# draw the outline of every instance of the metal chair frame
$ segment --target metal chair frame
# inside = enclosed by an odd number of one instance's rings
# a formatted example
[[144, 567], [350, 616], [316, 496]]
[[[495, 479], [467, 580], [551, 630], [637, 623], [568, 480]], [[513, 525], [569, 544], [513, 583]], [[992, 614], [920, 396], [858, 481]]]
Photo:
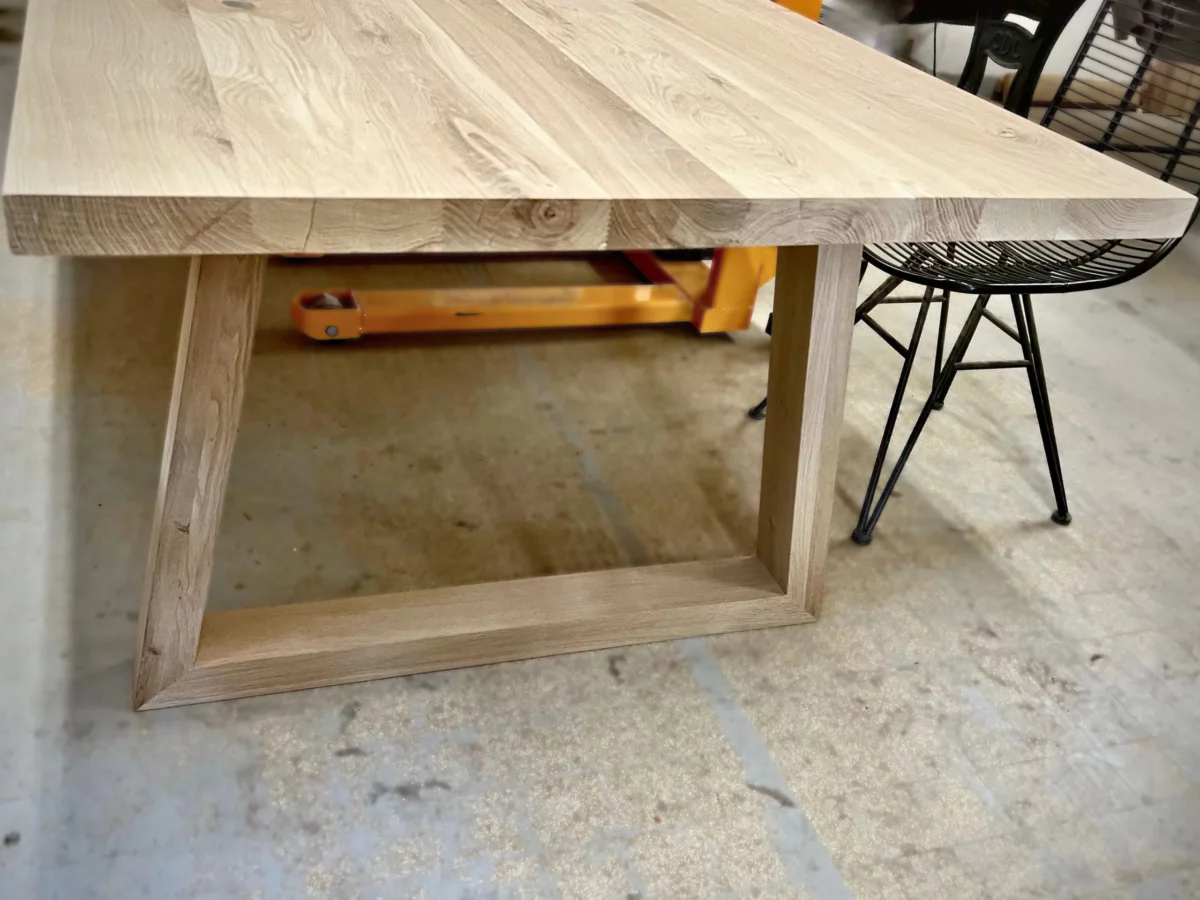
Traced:
[[[1065, 526], [1071, 522], [1031, 298], [1034, 293], [1061, 293], [1115, 286], [1145, 273], [1174, 249], [1180, 239], [1161, 240], [957, 243], [880, 245], [866, 248], [864, 258], [889, 276], [856, 310], [856, 322], [864, 322], [904, 359], [853, 538], [856, 543], [866, 545], [932, 412], [941, 408], [958, 371], [1024, 367], [1028, 377], [1055, 499], [1052, 521]], [[1200, 9], [1185, 9], [1175, 0], [1158, 0], [1147, 8], [1137, 0], [1104, 0], [1042, 122], [1101, 152], [1112, 153], [1194, 193], [1200, 192], [1200, 164], [1184, 161], [1200, 152], [1192, 140], [1200, 114], [1200, 88], [1184, 95], [1174, 82], [1156, 89], [1167, 97], [1159, 103], [1177, 114], [1182, 126], [1177, 135], [1139, 115], [1138, 104], [1156, 60], [1187, 63], [1200, 69]], [[1040, 72], [1059, 34], [1082, 3], [1046, 4], [1036, 32], [999, 19], [997, 7], [978, 16], [969, 59], [958, 86], [978, 91], [988, 59], [1017, 70], [1005, 107], [1027, 116]], [[933, 387], [877, 500], [876, 494], [931, 304], [941, 303]], [[1019, 344], [1021, 359], [966, 363], [965, 355], [982, 319], [986, 319]], [[871, 317], [870, 312], [883, 303], [919, 303], [916, 322], [907, 344], [890, 334]], [[978, 296], [943, 366], [948, 300], [952, 291]], [[1114, 12], [1143, 20], [1136, 47], [1116, 35]], [[1007, 294], [1012, 298], [1013, 326], [986, 308], [991, 297]], [[892, 298], [891, 293], [905, 280], [926, 287], [922, 298]], [[1109, 116], [1103, 127], [1075, 110], [1095, 109], [1096, 97], [1111, 99], [1113, 105], [1097, 107]], [[1103, 82], [1090, 81], [1085, 75], [1129, 79], [1125, 89], [1112, 94]]]

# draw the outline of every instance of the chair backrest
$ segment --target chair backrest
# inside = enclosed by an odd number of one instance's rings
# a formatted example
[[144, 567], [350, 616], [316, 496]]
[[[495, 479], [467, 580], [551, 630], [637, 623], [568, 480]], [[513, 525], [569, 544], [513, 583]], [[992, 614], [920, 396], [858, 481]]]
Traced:
[[[958, 86], [973, 93], [979, 93], [989, 60], [1004, 68], [1016, 71], [1003, 104], [1007, 109], [1023, 116], [1028, 114], [1041, 73], [1051, 52], [1064, 29], [1084, 0], [1049, 0], [1043, 3], [995, 0], [980, 6], [976, 12], [972, 41]], [[1037, 21], [1036, 28], [1032, 33], [1021, 24], [1005, 20], [1011, 12]]]
[[1103, 153], [1107, 153], [1192, 193], [1200, 193], [1200, 142], [1195, 133], [1200, 114], [1200, 0], [1104, 0], [1044, 118], [1043, 124]]

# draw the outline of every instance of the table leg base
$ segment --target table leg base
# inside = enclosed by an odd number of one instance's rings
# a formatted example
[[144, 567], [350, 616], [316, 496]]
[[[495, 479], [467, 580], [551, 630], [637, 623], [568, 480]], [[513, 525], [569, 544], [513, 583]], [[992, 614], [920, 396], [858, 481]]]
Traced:
[[240, 413], [264, 262], [250, 257], [204, 257], [194, 260], [184, 317], [135, 663], [134, 707], [139, 710], [242, 697], [555, 654], [814, 621], [822, 598], [837, 454], [861, 250], [859, 246], [781, 248], [779, 255], [757, 548], [754, 556], [577, 574], [205, 614], [217, 527]]
[[212, 613], [205, 617], [194, 664], [183, 677], [139, 707], [147, 709], [234, 698], [708, 634], [810, 622], [814, 618], [785, 594], [755, 556], [544, 577], [513, 581]]

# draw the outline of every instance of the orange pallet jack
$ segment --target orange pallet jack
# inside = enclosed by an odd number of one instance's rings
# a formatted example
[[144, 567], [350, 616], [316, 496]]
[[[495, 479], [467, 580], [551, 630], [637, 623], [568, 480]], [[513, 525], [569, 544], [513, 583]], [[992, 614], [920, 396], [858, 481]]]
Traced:
[[815, 21], [819, 21], [821, 9], [821, 0], [774, 0], [774, 2]]
[[[711, 263], [645, 251], [621, 253], [626, 264], [624, 277], [593, 284], [391, 290], [357, 290], [343, 289], [303, 291], [293, 297], [291, 307], [292, 322], [307, 336], [318, 341], [352, 340], [371, 334], [474, 330], [549, 328], [690, 322], [702, 333], [748, 329], [758, 288], [775, 277], [776, 253], [774, 247], [714, 249]], [[775, 0], [778, 4], [814, 20], [819, 20], [822, 0]]]
[[691, 322], [701, 333], [745, 330], [749, 325], [757, 290], [775, 276], [775, 248], [726, 248], [713, 251], [711, 264], [647, 252], [621, 253], [626, 266], [606, 265], [607, 270], [619, 269], [599, 284], [382, 290], [329, 289], [298, 292], [292, 299], [291, 314], [295, 326], [308, 337], [322, 341], [355, 339], [372, 334], [467, 330], [518, 329]]

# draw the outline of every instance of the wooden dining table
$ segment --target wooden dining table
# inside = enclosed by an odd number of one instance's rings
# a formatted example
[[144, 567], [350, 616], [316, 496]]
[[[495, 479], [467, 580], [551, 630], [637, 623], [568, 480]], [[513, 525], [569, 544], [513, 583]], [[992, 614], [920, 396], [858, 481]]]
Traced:
[[[16, 253], [71, 256], [188, 255], [191, 262], [137, 637], [133, 706], [146, 709], [690, 636], [814, 621], [820, 610], [862, 244], [872, 242], [1168, 238], [1186, 230], [1193, 197], [763, 0], [30, 0], [3, 192], [9, 242]], [[217, 532], [247, 376], [266, 259], [271, 254], [419, 254], [627, 250], [755, 245], [780, 247], [756, 552], [748, 556], [205, 613]]]

